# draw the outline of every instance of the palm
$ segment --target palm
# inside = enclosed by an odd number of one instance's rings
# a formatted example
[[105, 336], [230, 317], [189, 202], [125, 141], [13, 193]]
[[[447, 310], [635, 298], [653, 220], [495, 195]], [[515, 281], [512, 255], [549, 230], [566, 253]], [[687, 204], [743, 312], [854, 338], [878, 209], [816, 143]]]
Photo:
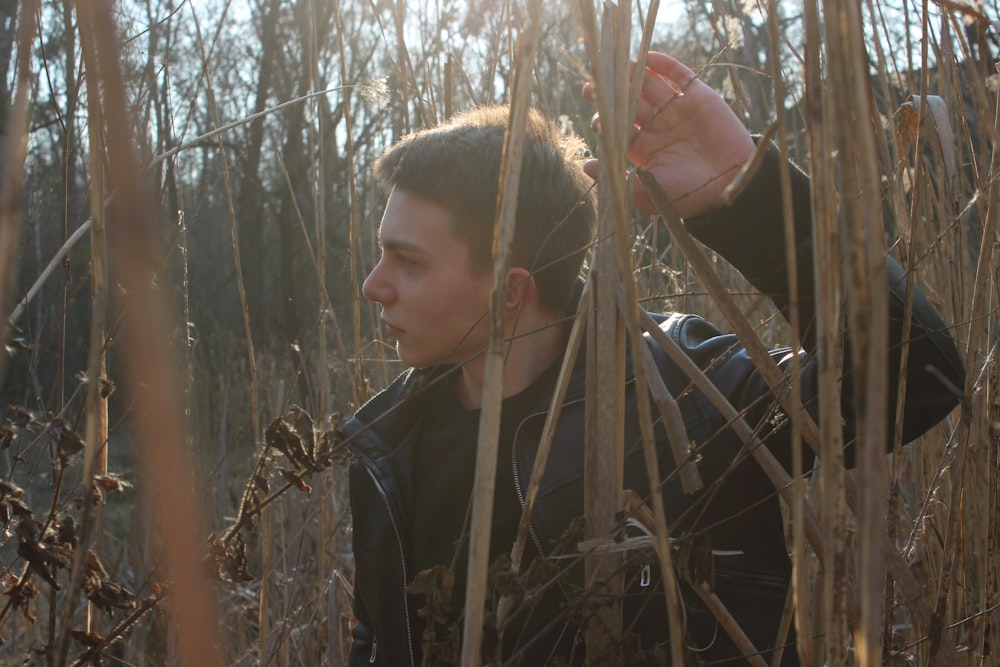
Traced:
[[[723, 205], [722, 192], [753, 152], [754, 146], [747, 130], [722, 98], [680, 62], [662, 53], [650, 52], [647, 57], [646, 70], [636, 114], [636, 130], [627, 154], [632, 163], [651, 172], [671, 202], [675, 213], [683, 217], [692, 217], [704, 214]], [[641, 187], [636, 190], [635, 205], [651, 213], [654, 207]]]

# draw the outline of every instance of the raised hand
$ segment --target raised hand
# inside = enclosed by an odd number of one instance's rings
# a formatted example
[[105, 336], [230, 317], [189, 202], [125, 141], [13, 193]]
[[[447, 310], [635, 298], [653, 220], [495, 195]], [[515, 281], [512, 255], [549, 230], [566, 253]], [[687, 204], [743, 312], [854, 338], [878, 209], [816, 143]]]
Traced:
[[[756, 149], [747, 129], [717, 92], [699, 79], [690, 68], [666, 54], [649, 51], [628, 156], [632, 163], [651, 172], [673, 204], [674, 211], [682, 217], [693, 217], [705, 214], [725, 204], [721, 194]], [[634, 205], [648, 213], [655, 208], [641, 186], [636, 182]], [[584, 87], [584, 96], [592, 100], [594, 92], [590, 83]], [[596, 176], [597, 162], [586, 165], [588, 173]]]

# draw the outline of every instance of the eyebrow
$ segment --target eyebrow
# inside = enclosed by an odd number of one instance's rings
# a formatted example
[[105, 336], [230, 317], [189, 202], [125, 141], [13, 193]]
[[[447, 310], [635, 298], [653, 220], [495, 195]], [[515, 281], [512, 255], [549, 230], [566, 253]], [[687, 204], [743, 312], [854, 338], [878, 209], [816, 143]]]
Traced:
[[398, 252], [404, 251], [412, 253], [427, 254], [426, 249], [419, 244], [403, 240], [391, 239], [383, 239], [380, 234], [379, 241], [383, 249]]

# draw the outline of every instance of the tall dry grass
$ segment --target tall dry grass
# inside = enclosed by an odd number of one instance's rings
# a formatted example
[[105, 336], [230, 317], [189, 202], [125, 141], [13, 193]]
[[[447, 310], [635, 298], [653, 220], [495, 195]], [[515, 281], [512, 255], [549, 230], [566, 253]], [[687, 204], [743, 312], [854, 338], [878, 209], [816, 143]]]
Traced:
[[[818, 425], [805, 417], [794, 393], [785, 407], [802, 447], [816, 447], [824, 463], [819, 475], [790, 477], [754, 448], [786, 503], [796, 578], [790, 608], [806, 664], [996, 664], [998, 445], [996, 434], [997, 74], [968, 40], [989, 17], [950, 3], [805, 1], [800, 16], [785, 2], [715, 3], [713, 14], [691, 2], [684, 25], [656, 26], [657, 7], [623, 2], [603, 8], [479, 2], [461, 23], [462, 4], [288, 3], [262, 3], [259, 8], [301, 28], [298, 64], [306, 87], [261, 108], [246, 108], [252, 96], [226, 30], [243, 20], [229, 4], [131, 4], [114, 31], [106, 4], [21, 5], [16, 95], [8, 113], [0, 204], [0, 312], [16, 312], [4, 392], [4, 479], [21, 489], [3, 496], [6, 606], [0, 612], [4, 662], [39, 653], [50, 664], [82, 664], [99, 652], [131, 663], [344, 665], [349, 644], [351, 583], [350, 518], [337, 424], [398, 370], [358, 287], [376, 257], [373, 233], [381, 202], [367, 172], [372, 158], [393, 138], [476, 102], [511, 101], [513, 139], [525, 106], [536, 103], [588, 134], [589, 109], [575, 95], [588, 71], [595, 77], [606, 130], [593, 144], [607, 163], [623, 164], [631, 101], [624, 62], [650, 44], [683, 57], [731, 95], [734, 106], [813, 175], [819, 267], [819, 340], [823, 405]], [[699, 312], [739, 333], [757, 357], [767, 345], [797, 342], [741, 277], [688, 242], [676, 220], [632, 220], [622, 177], [607, 169], [600, 187], [605, 243], [595, 249], [596, 293], [576, 328], [611, 334], [597, 348], [613, 352], [648, 325], [638, 307]], [[881, 253], [893, 253], [953, 326], [969, 371], [961, 408], [914, 445], [887, 442], [883, 414], [892, 400], [885, 387]], [[286, 231], [303, 249], [293, 298], [310, 313], [292, 341], [256, 322], [280, 311], [249, 288], [254, 273], [274, 270], [242, 261], [248, 238], [234, 175], [245, 157], [243, 127], [266, 122], [263, 144], [271, 195], [290, 201]], [[58, 72], [39, 45], [55, 40], [60, 24], [67, 57], [62, 82], [84, 70], [85, 112], [69, 93], [49, 97], [86, 168], [66, 163], [61, 187], [85, 180], [88, 215], [62, 206], [59, 243], [42, 244], [48, 221], [33, 203], [38, 180], [18, 151], [45, 165], [43, 128], [27, 121], [29, 87]], [[589, 479], [590, 547], [607, 541], [625, 504], [616, 451], [588, 445], [605, 477]], [[836, 387], [843, 365], [865, 381], [868, 400], [857, 431], [879, 445], [850, 472], [843, 468]], [[473, 535], [464, 661], [474, 664], [489, 552], [488, 533]], [[137, 489], [93, 501], [92, 470], [133, 480]], [[674, 573], [663, 509], [653, 502], [661, 569]], [[621, 386], [621, 358], [600, 352], [598, 386]], [[618, 557], [588, 551], [587, 569], [613, 582]], [[88, 267], [92, 279], [42, 269], [58, 254]], [[851, 358], [838, 359], [844, 317], [858, 343]], [[617, 637], [598, 631], [586, 637], [595, 655], [614, 648]], [[101, 586], [132, 593], [110, 616]], [[52, 541], [64, 517], [74, 517], [76, 543]], [[495, 436], [495, 408], [483, 411], [482, 452]], [[609, 401], [597, 421], [616, 433], [621, 409]], [[51, 553], [42, 563], [59, 590], [23, 554], [35, 546]], [[650, 384], [655, 403], [642, 409], [645, 423], [671, 401]], [[490, 484], [478, 483], [474, 511], [489, 515]], [[73, 356], [73, 327], [83, 322], [88, 354]], [[48, 335], [49, 321], [66, 322], [70, 341]], [[67, 360], [53, 375], [41, 372], [46, 355]], [[16, 528], [28, 512], [42, 527], [30, 535]], [[99, 555], [109, 572], [87, 569], [87, 550]], [[517, 153], [509, 153], [506, 183], [516, 182]], [[676, 634], [680, 623], [677, 598], [667, 627]], [[614, 605], [604, 609], [606, 627], [616, 628]], [[477, 477], [493, 480], [488, 456]], [[734, 411], [733, 428], [753, 438]], [[377, 101], [387, 75], [390, 99]], [[294, 126], [299, 145], [280, 134]], [[118, 385], [109, 400], [101, 380]]]

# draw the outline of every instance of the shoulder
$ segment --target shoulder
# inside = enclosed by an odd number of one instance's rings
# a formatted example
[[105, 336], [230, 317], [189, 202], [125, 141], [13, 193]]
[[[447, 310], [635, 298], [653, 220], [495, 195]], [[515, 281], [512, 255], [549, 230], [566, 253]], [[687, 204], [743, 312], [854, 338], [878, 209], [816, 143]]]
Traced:
[[344, 426], [344, 432], [348, 439], [348, 445], [355, 454], [367, 451], [375, 455], [387, 455], [411, 430], [424, 413], [429, 401], [433, 401], [434, 389], [449, 369], [443, 366], [425, 369], [408, 369], [395, 378], [386, 388], [380, 391], [361, 406]]
[[660, 329], [675, 343], [687, 352], [695, 349], [721, 336], [728, 338], [718, 327], [698, 315], [677, 312], [663, 315], [653, 315], [653, 319], [658, 323]]

